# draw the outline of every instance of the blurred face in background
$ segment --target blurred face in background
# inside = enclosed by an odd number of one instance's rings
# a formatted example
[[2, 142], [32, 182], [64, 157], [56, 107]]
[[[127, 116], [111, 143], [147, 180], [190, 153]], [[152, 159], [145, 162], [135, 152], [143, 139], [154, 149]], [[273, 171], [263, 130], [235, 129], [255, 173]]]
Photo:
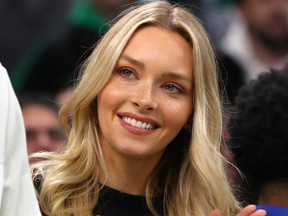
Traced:
[[251, 32], [253, 36], [260, 40], [267, 45], [272, 47], [273, 46], [277, 48], [288, 44], [288, 0], [244, 0], [241, 7], [245, 20], [247, 21], [248, 27]]
[[[64, 146], [64, 134], [62, 128], [58, 119], [58, 116], [56, 111], [46, 106], [37, 104], [30, 104], [22, 108], [22, 110], [25, 126], [26, 131], [27, 143], [28, 155], [32, 155], [30, 154], [41, 151], [61, 151]], [[34, 161], [29, 160], [33, 163]]]

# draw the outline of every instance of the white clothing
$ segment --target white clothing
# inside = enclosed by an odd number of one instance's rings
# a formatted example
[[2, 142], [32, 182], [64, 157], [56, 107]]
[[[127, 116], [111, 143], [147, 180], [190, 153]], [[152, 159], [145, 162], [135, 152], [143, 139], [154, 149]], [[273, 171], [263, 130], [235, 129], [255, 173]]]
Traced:
[[29, 169], [29, 167], [25, 129], [21, 109], [10, 81], [7, 72], [0, 63], [0, 216], [39, 216], [41, 215], [34, 189]]
[[221, 42], [220, 46], [223, 53], [227, 54], [235, 60], [242, 68], [244, 72], [245, 81], [248, 82], [251, 80], [256, 79], [260, 74], [264, 72], [268, 72], [272, 68], [280, 70], [288, 61], [288, 54], [278, 61], [276, 64], [272, 65], [265, 64], [265, 63], [260, 61], [254, 53], [252, 47], [248, 32], [245, 24], [237, 10], [235, 8], [235, 17], [233, 17], [233, 20], [228, 28], [225, 36]]

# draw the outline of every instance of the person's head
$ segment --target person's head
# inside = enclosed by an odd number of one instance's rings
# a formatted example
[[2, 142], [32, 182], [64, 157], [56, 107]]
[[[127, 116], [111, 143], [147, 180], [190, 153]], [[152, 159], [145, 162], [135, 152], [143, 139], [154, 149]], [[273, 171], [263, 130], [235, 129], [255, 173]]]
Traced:
[[[93, 179], [93, 186], [88, 188], [97, 188], [100, 173], [107, 176], [106, 163], [110, 157], [125, 157], [130, 160], [144, 160], [148, 163], [154, 162], [156, 166], [151, 177], [149, 176], [146, 194], [148, 200], [156, 193], [164, 194], [168, 215], [205, 215], [214, 208], [220, 208], [224, 215], [234, 214], [237, 208], [237, 203], [233, 197], [227, 182], [220, 153], [221, 127], [221, 110], [217, 85], [216, 66], [213, 51], [206, 33], [197, 18], [184, 8], [164, 1], [157, 1], [128, 10], [110, 29], [101, 40], [85, 64], [83, 73], [72, 97], [61, 109], [60, 116], [69, 133], [68, 146], [63, 158], [70, 156], [70, 160], [65, 162], [65, 173], [70, 172], [79, 177]], [[226, 192], [225, 198], [217, 198], [221, 190]], [[71, 128], [66, 123], [70, 118], [70, 113], [72, 121]], [[84, 169], [75, 169], [77, 165]]]
[[288, 2], [285, 0], [239, 0], [238, 3], [240, 9], [243, 15], [244, 19], [248, 26], [248, 28], [255, 40], [259, 40], [262, 43], [271, 48], [277, 48], [275, 49], [283, 48], [283, 44], [287, 48], [288, 40]]
[[60, 151], [63, 149], [64, 141], [64, 134], [60, 122], [58, 118], [58, 106], [55, 102], [51, 101], [52, 97], [47, 96], [47, 94], [37, 93], [21, 93], [23, 94], [18, 94], [18, 98], [21, 108], [23, 115], [26, 132], [28, 155], [36, 152], [43, 151]]
[[238, 168], [241, 170], [247, 179], [249, 190], [245, 189], [245, 199], [251, 202], [257, 202], [261, 196], [262, 190], [265, 185], [280, 182], [284, 182], [288, 183], [287, 165], [288, 161], [288, 106], [288, 73], [287, 68], [283, 72], [273, 70], [269, 73], [265, 73], [256, 80], [241, 88], [236, 98], [235, 109], [235, 116], [230, 120], [229, 125], [230, 137], [229, 145], [234, 155], [234, 159]]

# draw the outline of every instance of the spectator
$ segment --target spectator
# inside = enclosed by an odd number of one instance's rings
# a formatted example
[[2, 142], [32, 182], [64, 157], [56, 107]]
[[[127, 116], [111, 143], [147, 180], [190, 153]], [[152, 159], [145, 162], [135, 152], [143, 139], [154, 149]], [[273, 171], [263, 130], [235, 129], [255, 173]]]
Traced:
[[[65, 141], [64, 136], [64, 132], [61, 126], [60, 122], [58, 118], [58, 104], [49, 97], [47, 93], [23, 93], [18, 95], [19, 102], [22, 110], [26, 132], [27, 143], [28, 153], [30, 155], [33, 153], [41, 151], [57, 151], [61, 152], [63, 150]], [[35, 160], [30, 160], [30, 162], [35, 162]]]
[[[271, 67], [281, 69], [288, 61], [288, 1], [284, 0], [267, 0], [263, 1], [259, 0], [235, 0], [236, 2], [234, 21], [229, 25], [226, 36], [222, 39], [220, 51], [234, 60], [242, 69], [245, 83], [246, 83], [255, 78], [261, 73], [268, 70]], [[235, 72], [227, 66], [228, 73], [232, 74]], [[223, 63], [225, 67], [225, 61]]]
[[267, 210], [268, 216], [281, 215], [288, 215], [288, 175], [287, 171], [288, 157], [288, 67], [282, 70], [272, 70], [271, 72], [260, 75], [258, 79], [253, 81], [240, 89], [235, 102], [235, 116], [230, 120], [229, 125], [230, 138], [229, 145], [233, 153], [235, 162], [237, 166], [243, 173], [245, 178], [242, 183], [243, 198], [247, 202], [261, 205], [261, 207]]

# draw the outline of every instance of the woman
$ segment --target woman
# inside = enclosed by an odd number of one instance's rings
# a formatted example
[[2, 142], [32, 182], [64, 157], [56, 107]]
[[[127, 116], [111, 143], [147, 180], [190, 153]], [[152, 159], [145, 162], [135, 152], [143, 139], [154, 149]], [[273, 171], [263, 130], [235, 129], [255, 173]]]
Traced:
[[[163, 1], [158, 1], [134, 8], [114, 24], [95, 49], [86, 63], [81, 79], [72, 97], [61, 110], [60, 116], [68, 132], [68, 146], [64, 154], [41, 154], [49, 160], [37, 165], [33, 171], [34, 181], [38, 182], [39, 202], [44, 212], [49, 215], [184, 215], [207, 215], [214, 209], [219, 209], [222, 215], [236, 215], [240, 208], [228, 184], [223, 166], [223, 159], [219, 151], [221, 134], [221, 112], [217, 86], [216, 69], [213, 53], [205, 32], [195, 17], [189, 12], [182, 8]], [[255, 211], [254, 206], [241, 210], [240, 216], [246, 216]], [[264, 215], [262, 211], [253, 213], [253, 215]], [[219, 211], [214, 211], [210, 215], [219, 215]]]

